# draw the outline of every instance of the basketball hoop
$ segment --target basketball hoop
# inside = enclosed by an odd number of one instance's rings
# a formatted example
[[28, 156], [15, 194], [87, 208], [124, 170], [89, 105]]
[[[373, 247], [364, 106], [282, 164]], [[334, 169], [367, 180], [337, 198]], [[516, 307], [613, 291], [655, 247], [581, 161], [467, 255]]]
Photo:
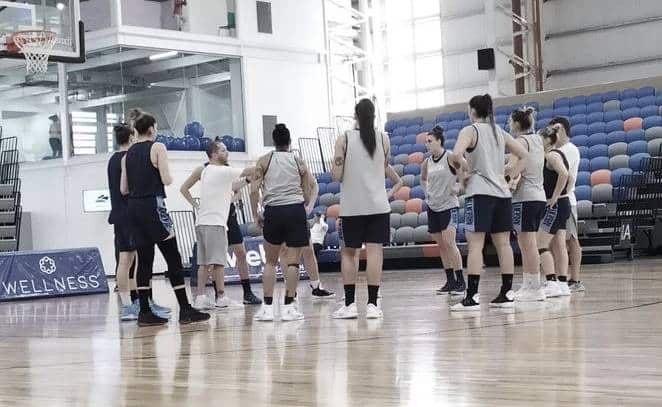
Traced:
[[29, 75], [46, 73], [48, 69], [48, 60], [57, 38], [54, 32], [42, 30], [31, 30], [27, 31], [20, 31], [11, 35], [8, 42], [8, 50], [14, 49], [25, 56], [27, 74]]

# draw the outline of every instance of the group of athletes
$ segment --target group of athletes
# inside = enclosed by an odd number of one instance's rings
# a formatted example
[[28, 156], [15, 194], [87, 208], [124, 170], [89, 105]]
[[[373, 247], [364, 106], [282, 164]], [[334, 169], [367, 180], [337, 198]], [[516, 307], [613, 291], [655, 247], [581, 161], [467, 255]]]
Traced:
[[[319, 248], [319, 236], [312, 244], [308, 220], [317, 199], [319, 185], [301, 157], [290, 150], [290, 130], [283, 124], [276, 125], [272, 133], [275, 150], [259, 158], [254, 167], [239, 169], [229, 166], [227, 147], [215, 139], [206, 150], [208, 161], [195, 169], [179, 190], [195, 210], [198, 278], [193, 305], [189, 302], [173, 225], [165, 204], [165, 187], [173, 182], [165, 146], [155, 141], [158, 127], [154, 116], [134, 108], [130, 113], [128, 123], [115, 126], [114, 133], [118, 149], [108, 163], [108, 179], [112, 206], [109, 221], [114, 226], [117, 261], [116, 277], [123, 321], [138, 321], [139, 326], [163, 325], [169, 321], [171, 310], [154, 302], [150, 289], [156, 245], [167, 263], [167, 275], [179, 305], [179, 322], [183, 324], [209, 320], [208, 310], [259, 305], [255, 321], [298, 320], [305, 318], [297, 304], [300, 263], [303, 259], [314, 297], [333, 298], [334, 294], [321, 286], [315, 250]], [[581, 251], [577, 237], [576, 204], [574, 186], [580, 157], [578, 149], [569, 141], [569, 121], [561, 116], [552, 120], [548, 127], [534, 133], [534, 109], [525, 108], [512, 112], [509, 124], [512, 135], [495, 125], [492, 99], [488, 94], [471, 98], [468, 108], [472, 124], [462, 129], [452, 152], [444, 148], [444, 129], [436, 125], [427, 135], [426, 144], [430, 156], [422, 163], [421, 184], [426, 194], [429, 232], [438, 246], [447, 281], [436, 293], [465, 296], [461, 301], [450, 307], [451, 311], [480, 310], [479, 284], [486, 234], [490, 236], [498, 256], [502, 279], [501, 289], [489, 306], [512, 307], [516, 301], [539, 301], [585, 289], [579, 278]], [[360, 251], [365, 248], [368, 301], [364, 310], [367, 319], [382, 318], [379, 291], [382, 278], [383, 246], [390, 242], [390, 198], [404, 183], [389, 164], [390, 144], [388, 135], [375, 129], [375, 106], [365, 98], [355, 106], [356, 127], [337, 138], [331, 178], [341, 183], [340, 214], [337, 226], [341, 240], [341, 268], [345, 302], [331, 316], [338, 319], [357, 318], [356, 287]], [[246, 255], [233, 201], [237, 192], [248, 184], [250, 189], [252, 214], [263, 234], [266, 262], [262, 276], [263, 299], [252, 293]], [[228, 249], [235, 253], [243, 290], [243, 304], [225, 296], [224, 278]], [[458, 196], [464, 196], [464, 221], [468, 248], [466, 281], [456, 239], [461, 204]], [[513, 289], [514, 260], [510, 240], [511, 230], [516, 233], [522, 259], [523, 285], [516, 293]], [[274, 291], [277, 267], [282, 267], [286, 287], [283, 303], [274, 310]], [[191, 188], [199, 183], [199, 199], [192, 197]], [[209, 276], [213, 281], [213, 295], [208, 295]], [[392, 180], [393, 188], [385, 188], [384, 178]]]

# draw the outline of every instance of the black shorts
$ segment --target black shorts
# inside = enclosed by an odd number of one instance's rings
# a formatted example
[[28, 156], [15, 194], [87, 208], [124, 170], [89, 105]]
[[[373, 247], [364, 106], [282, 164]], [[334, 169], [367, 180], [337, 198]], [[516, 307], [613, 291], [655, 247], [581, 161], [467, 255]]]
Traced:
[[118, 252], [130, 252], [135, 250], [136, 246], [132, 235], [131, 228], [127, 222], [122, 222], [120, 223], [116, 223], [113, 225], [114, 229], [114, 241], [115, 247]]
[[569, 198], [565, 197], [559, 199], [554, 207], [546, 207], [545, 213], [541, 225], [541, 229], [550, 234], [555, 235], [560, 230], [565, 230], [567, 221], [571, 214], [571, 210]]
[[465, 199], [465, 230], [471, 232], [497, 233], [510, 232], [512, 229], [512, 202], [511, 198], [503, 198], [486, 195], [475, 195]]
[[230, 216], [228, 217], [227, 224], [227, 235], [228, 245], [230, 246], [239, 244], [243, 244], [243, 236], [237, 220], [236, 213], [230, 212]]
[[525, 202], [512, 203], [512, 210], [513, 230], [518, 233], [525, 232], [538, 232], [540, 225], [545, 213], [546, 202], [538, 201], [525, 201]]
[[450, 227], [457, 228], [459, 212], [458, 207], [438, 212], [433, 210], [428, 207], [427, 211], [428, 217], [428, 232], [432, 234], [433, 233], [440, 233], [444, 231]]
[[342, 223], [341, 222], [342, 236], [344, 243], [344, 247], [358, 249], [362, 247], [363, 243], [373, 243], [384, 244], [389, 243], [390, 237], [390, 213], [381, 214], [354, 216], [347, 216], [341, 217]]
[[272, 245], [280, 245], [284, 242], [287, 247], [299, 248], [309, 246], [310, 233], [308, 227], [306, 211], [303, 203], [297, 204], [277, 206], [266, 206], [264, 210], [264, 222], [263, 235], [265, 240]]
[[166, 207], [164, 197], [149, 197], [147, 198], [132, 198], [128, 200], [129, 221], [131, 226], [131, 232], [133, 236], [136, 247], [146, 246], [155, 244], [164, 240], [174, 233], [174, 226]]

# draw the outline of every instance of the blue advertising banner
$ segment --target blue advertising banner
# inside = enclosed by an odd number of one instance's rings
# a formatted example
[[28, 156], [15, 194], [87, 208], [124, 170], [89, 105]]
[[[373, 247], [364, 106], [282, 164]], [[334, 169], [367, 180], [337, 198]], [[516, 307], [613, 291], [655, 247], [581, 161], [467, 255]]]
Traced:
[[[246, 260], [248, 264], [250, 280], [254, 282], [260, 281], [266, 260], [262, 237], [244, 238], [244, 245], [246, 252]], [[234, 253], [228, 250], [227, 259], [228, 267], [224, 267], [225, 279], [225, 283], [234, 283], [240, 281], [239, 271], [237, 267], [237, 259]], [[197, 284], [197, 255], [196, 250], [197, 246], [194, 246], [193, 257], [191, 272], [191, 285]], [[302, 262], [300, 265], [300, 277], [308, 277]], [[277, 271], [277, 278], [282, 279], [282, 272], [278, 266]]]
[[108, 293], [108, 286], [99, 251], [95, 248], [72, 249], [0, 253], [0, 301], [28, 298], [51, 297], [97, 293]]

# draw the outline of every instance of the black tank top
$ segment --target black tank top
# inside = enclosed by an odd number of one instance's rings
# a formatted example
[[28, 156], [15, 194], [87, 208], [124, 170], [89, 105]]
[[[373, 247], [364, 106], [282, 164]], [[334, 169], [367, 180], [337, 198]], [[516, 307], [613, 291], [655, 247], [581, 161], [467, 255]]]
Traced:
[[[558, 173], [555, 171], [547, 168], [547, 160], [545, 160], [545, 164], [543, 168], [543, 178], [545, 194], [547, 199], [549, 199], [552, 197], [558, 178]], [[557, 152], [561, 157], [563, 161], [565, 168], [569, 170], [569, 164], [564, 154], [558, 149], [555, 149], [551, 152]], [[567, 195], [567, 181], [561, 193], [561, 197]]]
[[120, 186], [121, 182], [121, 161], [127, 151], [120, 151], [113, 154], [109, 161], [107, 170], [109, 193], [110, 191], [111, 209], [108, 220], [109, 224], [118, 224], [124, 222], [128, 216], [128, 202], [127, 197], [121, 194]]
[[165, 190], [158, 169], [153, 166], [151, 159], [151, 149], [154, 143], [153, 141], [145, 141], [134, 144], [126, 154], [126, 167], [129, 190], [129, 198], [165, 197]]

